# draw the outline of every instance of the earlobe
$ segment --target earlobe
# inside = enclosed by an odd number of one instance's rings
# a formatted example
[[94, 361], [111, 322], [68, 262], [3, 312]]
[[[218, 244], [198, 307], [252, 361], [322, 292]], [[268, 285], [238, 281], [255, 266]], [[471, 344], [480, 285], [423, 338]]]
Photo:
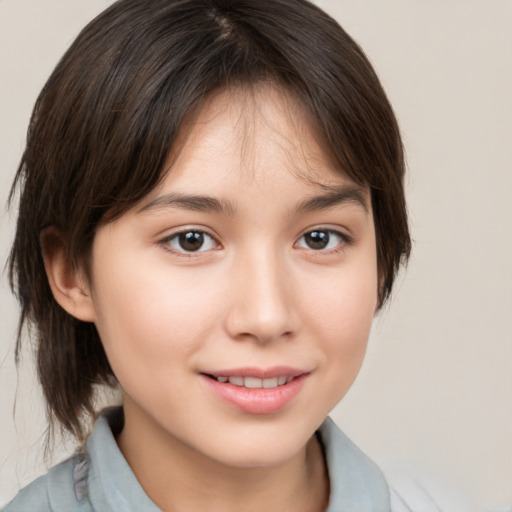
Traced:
[[65, 242], [60, 232], [55, 227], [48, 227], [41, 232], [40, 241], [45, 268], [51, 290], [55, 299], [62, 308], [77, 319], [87, 322], [95, 322], [95, 313], [89, 285], [82, 270], [77, 268], [67, 257]]

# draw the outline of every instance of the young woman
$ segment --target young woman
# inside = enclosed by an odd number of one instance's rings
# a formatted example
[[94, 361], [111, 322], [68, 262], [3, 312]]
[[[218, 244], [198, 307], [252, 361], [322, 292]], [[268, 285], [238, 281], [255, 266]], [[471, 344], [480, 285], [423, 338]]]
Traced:
[[[87, 26], [66, 53], [45, 86], [34, 109], [26, 149], [12, 190], [20, 193], [19, 219], [10, 261], [11, 282], [22, 304], [21, 325], [30, 324], [37, 338], [37, 363], [51, 423], [75, 435], [81, 446], [73, 456], [21, 491], [5, 510], [164, 511], [371, 511], [406, 510], [405, 505], [390, 488], [378, 468], [339, 431], [326, 416], [350, 388], [362, 363], [372, 319], [389, 296], [397, 269], [408, 257], [410, 245], [403, 188], [403, 152], [397, 123], [378, 79], [359, 46], [326, 14], [305, 0], [119, 0]], [[123, 406], [98, 412], [93, 404], [102, 386], [120, 386]]]

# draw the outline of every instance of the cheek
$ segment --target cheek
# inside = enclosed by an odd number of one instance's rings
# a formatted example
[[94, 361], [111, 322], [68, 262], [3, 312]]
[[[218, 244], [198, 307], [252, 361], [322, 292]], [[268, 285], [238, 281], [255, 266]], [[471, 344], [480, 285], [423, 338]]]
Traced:
[[341, 336], [349, 343], [352, 339], [356, 344], [364, 333], [368, 333], [376, 310], [378, 292], [376, 268], [372, 265], [361, 265], [327, 275], [321, 285], [311, 286], [307, 297], [313, 316], [318, 319], [320, 328], [328, 334], [330, 338]]
[[372, 259], [343, 269], [326, 276], [323, 282], [310, 287], [310, 291], [307, 295], [311, 334], [315, 336], [322, 350], [323, 362], [328, 371], [333, 387], [343, 393], [352, 383], [358, 372], [363, 360], [371, 327], [377, 306], [377, 271]]
[[180, 271], [161, 263], [159, 257], [150, 264], [143, 265], [126, 258], [116, 258], [117, 266], [107, 272], [99, 271], [96, 275], [94, 301], [97, 314], [96, 325], [114, 371], [120, 380], [125, 368], [151, 373], [151, 369], [181, 363], [198, 349], [212, 333], [220, 302], [214, 292], [215, 288], [212, 279], [199, 272], [193, 273]]

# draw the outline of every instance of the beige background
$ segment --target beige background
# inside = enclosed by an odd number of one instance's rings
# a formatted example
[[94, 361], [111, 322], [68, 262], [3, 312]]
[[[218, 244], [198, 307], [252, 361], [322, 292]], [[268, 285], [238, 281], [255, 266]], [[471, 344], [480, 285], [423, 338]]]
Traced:
[[[401, 466], [422, 483], [445, 510], [486, 510], [512, 502], [512, 168], [512, 0], [326, 0], [316, 2], [337, 18], [344, 28], [362, 45], [378, 71], [400, 119], [408, 154], [408, 193], [415, 248], [410, 267], [400, 283], [392, 305], [376, 321], [368, 355], [360, 377], [342, 404], [332, 414], [359, 446], [390, 472]], [[37, 94], [59, 57], [84, 23], [109, 4], [109, 0], [0, 0], [0, 202], [3, 206], [21, 152], [29, 115]], [[45, 427], [40, 395], [29, 359], [25, 358], [18, 380], [12, 356], [17, 310], [4, 276], [0, 283], [0, 504], [12, 496], [19, 486], [45, 470], [38, 447]], [[0, 262], [6, 259], [14, 225], [14, 213], [2, 215], [0, 226]], [[452, 493], [468, 500], [471, 506], [456, 506]], [[12, 414], [17, 390], [18, 397], [14, 423]]]

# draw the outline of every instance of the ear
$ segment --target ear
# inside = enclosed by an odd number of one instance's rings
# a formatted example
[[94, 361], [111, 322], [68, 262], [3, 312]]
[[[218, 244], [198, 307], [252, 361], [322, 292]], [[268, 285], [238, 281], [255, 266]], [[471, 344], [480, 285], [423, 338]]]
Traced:
[[82, 270], [77, 269], [75, 265], [68, 261], [65, 241], [60, 232], [55, 227], [48, 227], [41, 232], [40, 241], [45, 268], [51, 290], [55, 299], [60, 306], [71, 315], [80, 320], [87, 322], [95, 322], [95, 313], [89, 285]]

